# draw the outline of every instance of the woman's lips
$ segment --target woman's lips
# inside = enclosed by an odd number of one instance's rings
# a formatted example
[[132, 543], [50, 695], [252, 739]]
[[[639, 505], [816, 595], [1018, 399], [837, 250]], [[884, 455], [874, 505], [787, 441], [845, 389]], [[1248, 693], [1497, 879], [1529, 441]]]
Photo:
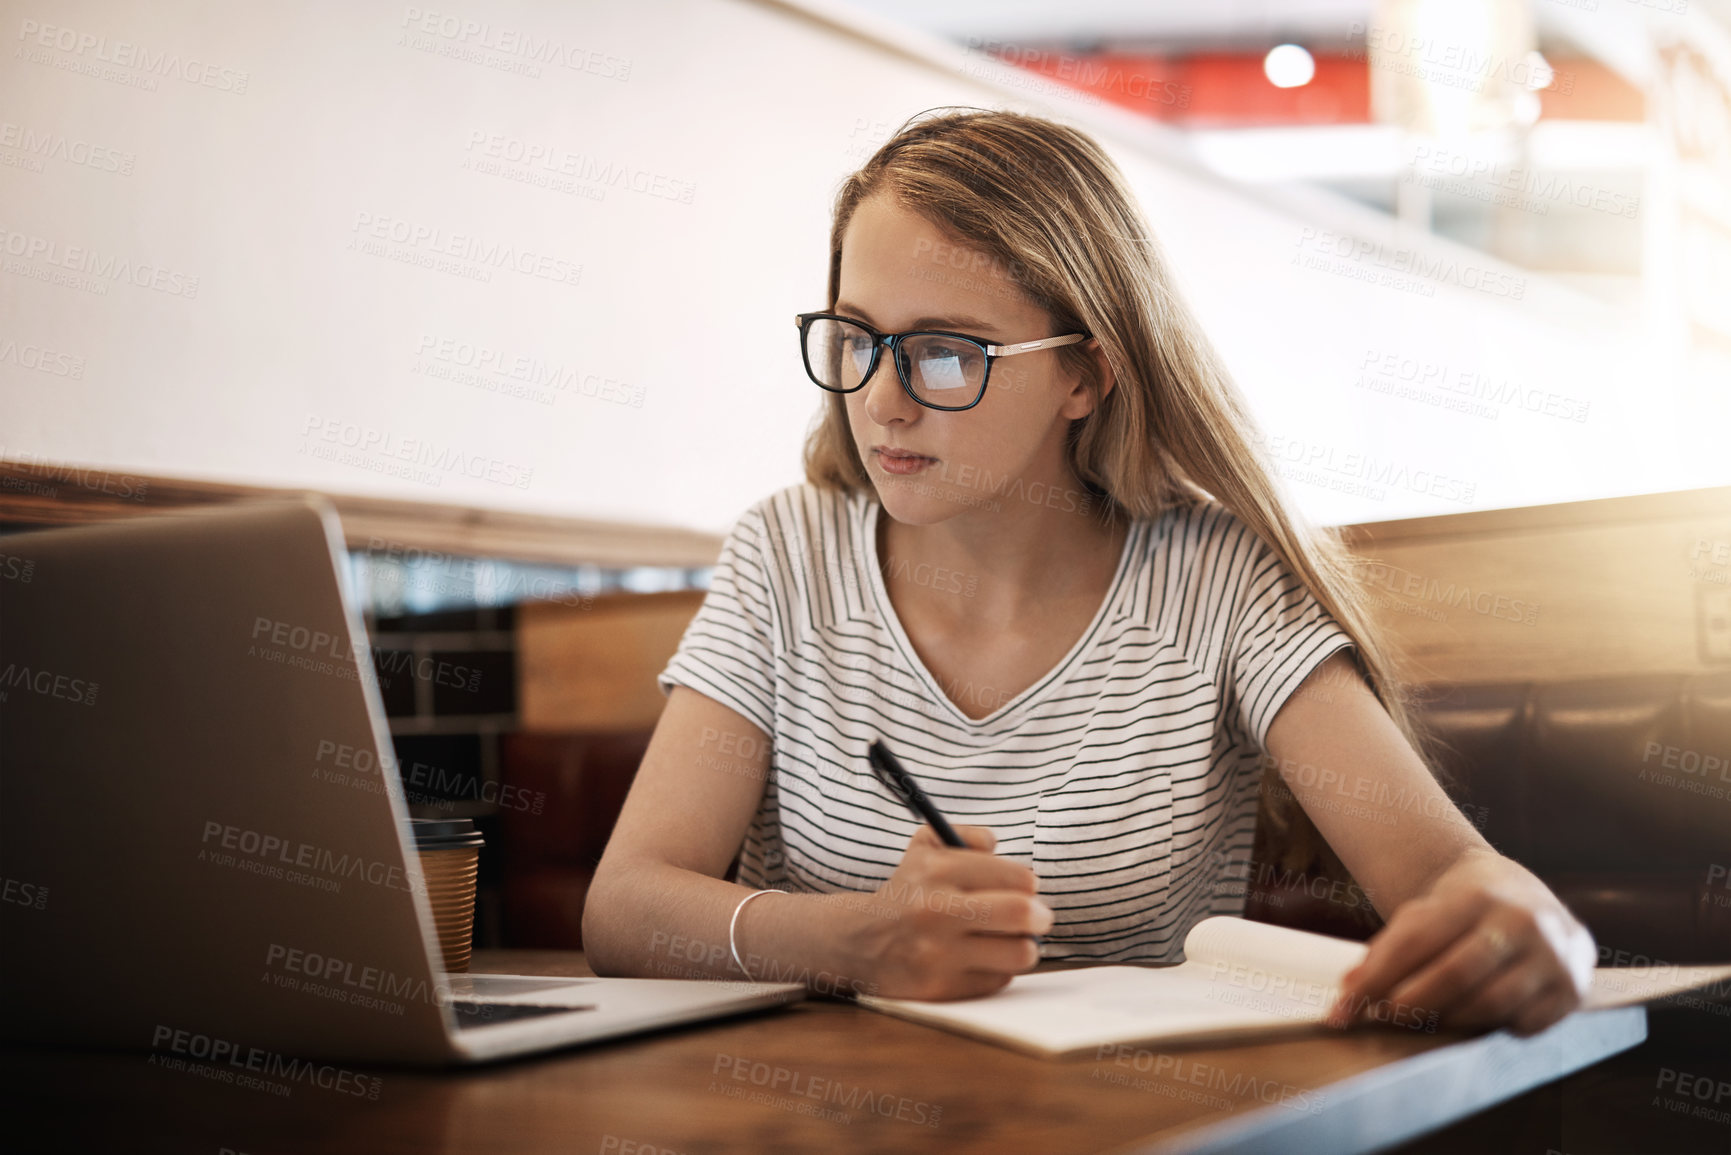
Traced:
[[881, 467], [888, 473], [899, 475], [907, 475], [917, 473], [935, 462], [936, 458], [914, 455], [897, 455], [879, 448], [875, 452]]

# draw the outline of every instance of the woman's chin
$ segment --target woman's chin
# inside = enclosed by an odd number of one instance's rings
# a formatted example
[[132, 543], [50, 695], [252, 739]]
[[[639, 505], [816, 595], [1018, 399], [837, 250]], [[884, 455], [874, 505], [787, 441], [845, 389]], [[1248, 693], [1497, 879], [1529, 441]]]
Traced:
[[972, 508], [989, 509], [994, 503], [968, 500], [966, 495], [955, 492], [955, 487], [922, 481], [916, 476], [911, 478], [878, 476], [873, 479], [876, 484], [878, 498], [885, 512], [895, 520], [907, 525], [930, 525], [947, 520]]

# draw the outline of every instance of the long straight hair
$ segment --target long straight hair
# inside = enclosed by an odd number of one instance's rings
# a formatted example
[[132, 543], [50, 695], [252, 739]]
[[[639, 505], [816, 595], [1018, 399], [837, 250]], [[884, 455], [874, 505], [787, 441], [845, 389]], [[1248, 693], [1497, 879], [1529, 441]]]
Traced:
[[[992, 260], [1052, 318], [1054, 333], [1084, 331], [1096, 337], [1116, 382], [1102, 400], [1096, 362], [1079, 344], [1056, 349], [1064, 367], [1092, 387], [1098, 402], [1091, 413], [1070, 423], [1064, 453], [1075, 476], [1098, 500], [1103, 519], [1154, 518], [1171, 507], [1215, 500], [1266, 542], [1354, 642], [1357, 668], [1398, 728], [1434, 775], [1426, 740], [1410, 712], [1384, 641], [1375, 630], [1339, 534], [1310, 526], [1289, 509], [1261, 453], [1248, 407], [1185, 303], [1122, 172], [1091, 138], [1075, 129], [1033, 116], [998, 110], [937, 111], [912, 117], [838, 191], [830, 236], [828, 306], [838, 302], [842, 238], [859, 204], [882, 193]], [[810, 484], [878, 497], [850, 433], [844, 398], [832, 393], [804, 446], [804, 470]], [[1263, 812], [1285, 838], [1284, 868], [1345, 875], [1345, 869], [1293, 798], [1264, 780]]]

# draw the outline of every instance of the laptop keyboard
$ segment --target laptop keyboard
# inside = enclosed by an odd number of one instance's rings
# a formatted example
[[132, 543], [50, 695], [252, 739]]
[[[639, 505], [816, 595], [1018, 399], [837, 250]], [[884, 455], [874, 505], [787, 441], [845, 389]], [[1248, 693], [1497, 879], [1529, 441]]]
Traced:
[[458, 1029], [472, 1028], [557, 1014], [595, 1010], [594, 1005], [571, 1005], [555, 1006], [508, 1003], [461, 1001], [453, 1000], [450, 1005], [455, 1013]]

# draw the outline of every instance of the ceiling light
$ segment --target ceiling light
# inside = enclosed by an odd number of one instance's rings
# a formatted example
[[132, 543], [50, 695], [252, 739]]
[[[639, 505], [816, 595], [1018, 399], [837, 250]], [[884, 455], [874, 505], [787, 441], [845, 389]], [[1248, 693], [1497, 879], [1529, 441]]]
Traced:
[[1264, 71], [1270, 83], [1279, 88], [1295, 88], [1309, 83], [1315, 75], [1315, 63], [1310, 53], [1301, 46], [1294, 44], [1282, 44], [1271, 49], [1264, 59]]

